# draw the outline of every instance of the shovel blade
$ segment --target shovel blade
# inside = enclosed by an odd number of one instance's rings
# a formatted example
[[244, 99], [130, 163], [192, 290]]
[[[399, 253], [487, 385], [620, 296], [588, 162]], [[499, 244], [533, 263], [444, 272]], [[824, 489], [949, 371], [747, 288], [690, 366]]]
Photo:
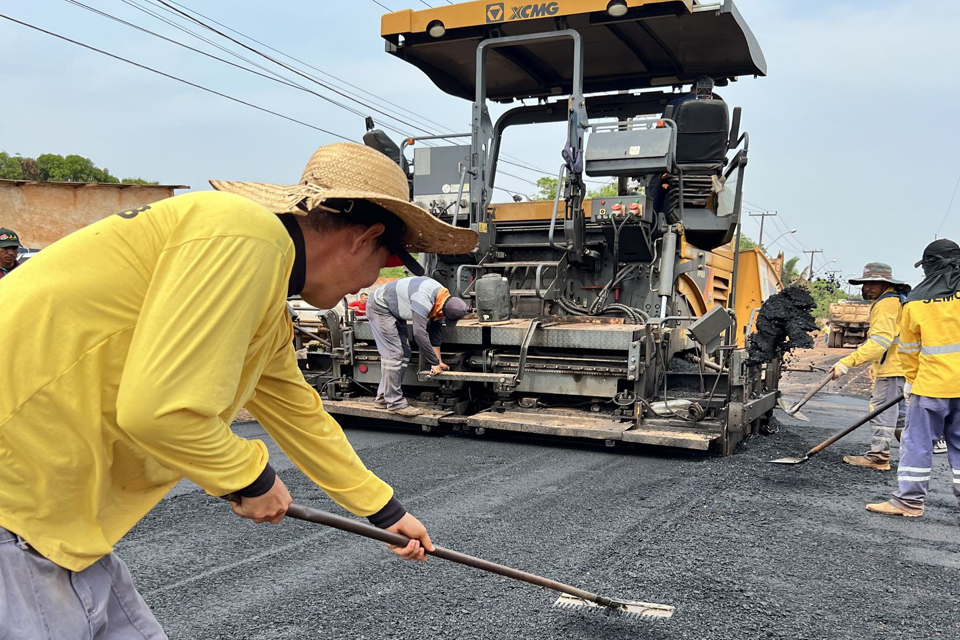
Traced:
[[780, 409], [781, 409], [788, 415], [803, 421], [809, 421], [809, 419], [799, 411], [799, 403], [790, 406], [781, 396], [777, 401]]
[[786, 457], [768, 461], [770, 463], [777, 464], [794, 465], [803, 463], [810, 459], [808, 456], [805, 456], [800, 458], [792, 457]]

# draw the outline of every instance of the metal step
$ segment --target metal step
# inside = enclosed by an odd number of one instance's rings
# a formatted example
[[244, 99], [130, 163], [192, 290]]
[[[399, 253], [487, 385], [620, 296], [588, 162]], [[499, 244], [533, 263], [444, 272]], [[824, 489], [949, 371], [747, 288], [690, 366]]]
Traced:
[[419, 381], [431, 381], [442, 380], [462, 382], [475, 382], [506, 383], [515, 381], [516, 374], [495, 373], [473, 372], [449, 371], [444, 372], [435, 376], [431, 376], [429, 370], [417, 372]]
[[[530, 289], [510, 289], [510, 297], [536, 297], [536, 290]], [[471, 291], [463, 295], [466, 297], [475, 297], [475, 291]]]
[[509, 261], [489, 263], [486, 263], [481, 266], [488, 269], [497, 268], [502, 269], [524, 267], [536, 267], [542, 265], [546, 265], [550, 267], [559, 267], [559, 261], [542, 261]]

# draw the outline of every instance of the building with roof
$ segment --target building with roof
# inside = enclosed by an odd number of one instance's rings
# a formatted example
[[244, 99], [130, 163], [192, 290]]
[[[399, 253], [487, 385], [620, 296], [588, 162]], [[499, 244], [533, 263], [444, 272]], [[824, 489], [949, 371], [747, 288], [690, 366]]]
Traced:
[[112, 214], [146, 205], [173, 196], [175, 190], [190, 188], [182, 185], [136, 185], [105, 183], [49, 182], [0, 179], [0, 226], [16, 230], [24, 246], [41, 249], [74, 231]]

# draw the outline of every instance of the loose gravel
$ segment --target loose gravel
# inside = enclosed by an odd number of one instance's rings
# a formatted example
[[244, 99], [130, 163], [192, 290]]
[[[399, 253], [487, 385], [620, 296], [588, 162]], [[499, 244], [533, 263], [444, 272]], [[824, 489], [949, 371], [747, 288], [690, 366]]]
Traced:
[[[410, 432], [351, 429], [348, 433], [367, 465], [393, 484], [407, 508], [426, 523], [436, 543], [613, 596], [676, 605], [672, 621], [648, 622], [551, 608], [554, 593], [434, 559], [422, 564], [401, 562], [378, 543], [290, 519], [275, 527], [238, 520], [226, 505], [184, 482], [118, 545], [143, 594], [172, 639], [534, 638], [539, 639], [750, 639], [959, 638], [960, 624], [955, 608], [960, 596], [960, 520], [949, 488], [945, 456], [937, 456], [928, 513], [920, 520], [887, 518], [865, 512], [864, 503], [884, 499], [895, 476], [842, 465], [840, 456], [863, 451], [869, 434], [860, 431], [802, 466], [767, 465], [769, 459], [802, 453], [864, 412], [862, 400], [831, 396], [810, 402], [810, 425], [786, 419], [778, 435], [749, 439], [733, 457], [721, 458], [658, 450], [637, 451], [481, 437], [432, 437]], [[333, 510], [337, 508], [269, 443], [274, 463], [299, 503]], [[257, 424], [240, 426], [243, 436], [266, 438]]]

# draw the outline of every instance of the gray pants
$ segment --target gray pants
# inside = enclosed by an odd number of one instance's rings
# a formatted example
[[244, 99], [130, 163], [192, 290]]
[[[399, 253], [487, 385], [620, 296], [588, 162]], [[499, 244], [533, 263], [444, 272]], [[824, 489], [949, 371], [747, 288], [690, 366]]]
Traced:
[[105, 556], [93, 565], [80, 572], [69, 571], [42, 557], [20, 538], [8, 530], [0, 528], [0, 640], [167, 640], [165, 633], [136, 589], [126, 565], [113, 554]]
[[401, 385], [405, 370], [409, 364], [411, 356], [411, 350], [409, 345], [406, 322], [396, 319], [392, 314], [380, 312], [375, 304], [368, 307], [368, 318], [381, 360], [381, 380], [378, 388], [377, 402], [386, 402], [388, 408], [392, 410], [405, 408], [409, 404], [403, 396]]
[[[875, 460], [889, 461], [891, 453], [891, 442], [894, 437], [895, 429], [900, 421], [900, 417], [905, 411], [905, 403], [901, 402], [896, 406], [889, 409], [870, 421], [873, 433], [870, 449], [865, 456]], [[870, 411], [894, 399], [903, 392], [903, 387], [906, 380], [902, 377], [876, 378], [870, 401]]]
[[948, 458], [951, 468], [950, 478], [955, 495], [960, 503], [960, 398], [943, 399], [920, 396], [912, 396], [909, 403], [908, 425], [902, 436], [900, 460], [898, 470], [898, 490], [892, 494], [895, 500], [912, 507], [922, 507], [928, 490], [933, 468], [933, 443], [941, 438], [947, 439]]

